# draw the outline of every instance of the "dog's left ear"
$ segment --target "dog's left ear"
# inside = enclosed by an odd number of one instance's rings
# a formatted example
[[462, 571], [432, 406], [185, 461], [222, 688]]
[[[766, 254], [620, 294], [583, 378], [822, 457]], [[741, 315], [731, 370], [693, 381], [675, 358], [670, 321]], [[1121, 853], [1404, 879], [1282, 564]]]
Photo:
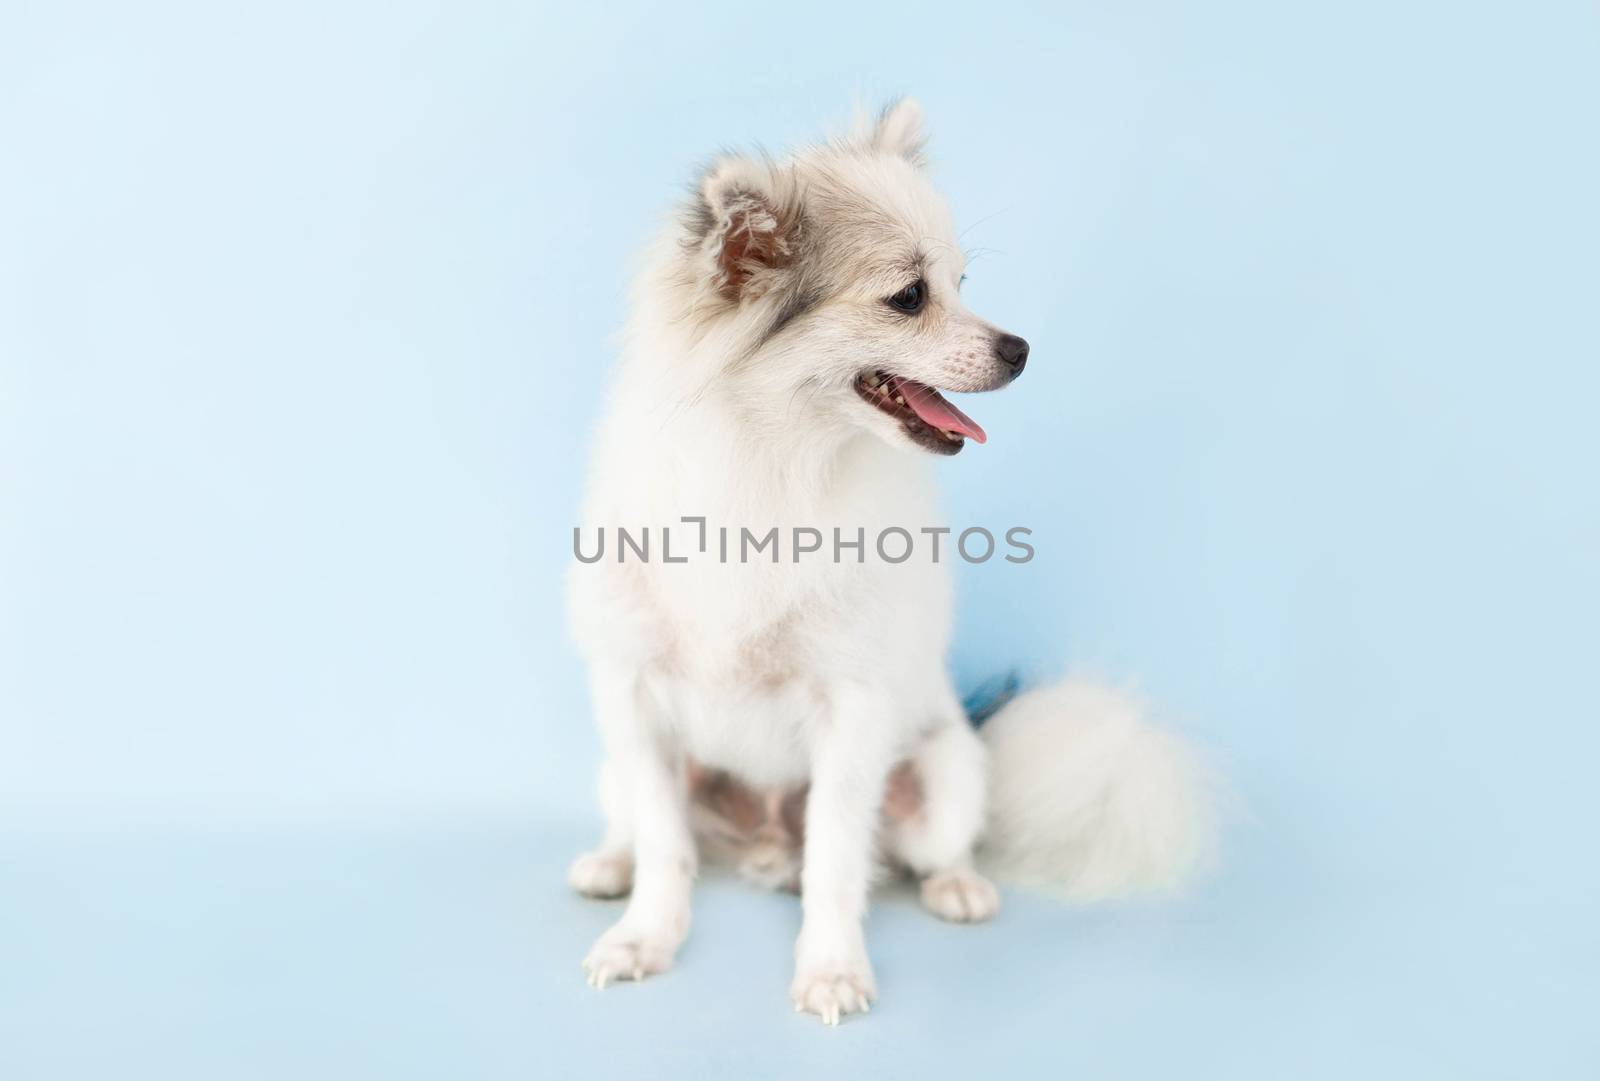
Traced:
[[901, 98], [886, 104], [865, 134], [866, 141], [873, 149], [902, 157], [919, 167], [926, 164], [925, 152], [926, 138], [923, 128], [923, 114], [920, 105], [912, 98]]
[[704, 176], [699, 187], [700, 249], [713, 291], [726, 300], [736, 303], [764, 295], [794, 260], [798, 244], [801, 217], [798, 190], [788, 170], [769, 161], [738, 156], [721, 159]]

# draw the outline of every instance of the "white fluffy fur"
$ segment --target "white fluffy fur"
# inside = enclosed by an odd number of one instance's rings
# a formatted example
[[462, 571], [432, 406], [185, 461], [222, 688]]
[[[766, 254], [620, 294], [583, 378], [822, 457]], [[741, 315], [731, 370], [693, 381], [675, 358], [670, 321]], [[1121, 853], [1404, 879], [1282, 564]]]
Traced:
[[[791, 1000], [829, 1022], [865, 1009], [878, 992], [861, 925], [876, 860], [885, 782], [897, 762], [915, 761], [923, 798], [921, 813], [885, 831], [887, 855], [922, 878], [922, 899], [937, 916], [966, 921], [992, 917], [1000, 898], [971, 862], [987, 805], [984, 745], [968, 726], [944, 665], [951, 634], [950, 547], [937, 563], [924, 543], [907, 563], [886, 564], [868, 547], [864, 560], [793, 559], [720, 562], [715, 535], [703, 554], [681, 515], [705, 516], [712, 531], [801, 526], [846, 534], [940, 525], [929, 452], [905, 424], [861, 398], [856, 381], [876, 369], [952, 391], [996, 390], [1017, 374], [999, 352], [1000, 332], [964, 306], [959, 289], [965, 259], [947, 209], [922, 172], [920, 113], [903, 102], [849, 138], [811, 147], [781, 161], [725, 157], [708, 171], [685, 213], [667, 226], [645, 260], [596, 447], [584, 517], [587, 530], [652, 527], [654, 560], [575, 565], [571, 581], [571, 624], [589, 665], [592, 708], [605, 745], [605, 838], [571, 870], [574, 887], [595, 895], [631, 894], [621, 918], [592, 948], [584, 964], [595, 986], [665, 970], [687, 934], [698, 855], [684, 792], [687, 758], [761, 786], [807, 784], [801, 923]], [[1031, 872], [1070, 861], [1069, 887], [1081, 896], [1171, 878], [1186, 859], [1179, 822], [1185, 782], [1173, 744], [1135, 728], [1130, 715], [1103, 710], [1092, 724], [1075, 712], [1085, 696], [1023, 698], [995, 720], [997, 849]], [[925, 284], [928, 304], [911, 318], [885, 301], [917, 280]], [[1034, 710], [1058, 702], [1073, 709], [1056, 734]], [[659, 529], [667, 524], [682, 564], [663, 562]]]
[[982, 733], [990, 755], [989, 826], [983, 852], [984, 865], [1005, 880], [1052, 890], [1074, 901], [1097, 901], [1138, 892], [1169, 892], [1183, 885], [1210, 855], [1215, 837], [1209, 775], [1193, 750], [1176, 735], [1147, 722], [1144, 705], [1133, 696], [1080, 678], [1020, 695], [987, 722]]

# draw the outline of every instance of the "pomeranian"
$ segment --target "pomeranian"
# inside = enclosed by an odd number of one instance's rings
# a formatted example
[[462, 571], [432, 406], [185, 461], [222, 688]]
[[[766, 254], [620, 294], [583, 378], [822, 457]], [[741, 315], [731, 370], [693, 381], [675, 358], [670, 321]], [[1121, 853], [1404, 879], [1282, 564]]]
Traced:
[[944, 392], [994, 392], [1019, 379], [1031, 361], [1028, 342], [970, 312], [961, 299], [965, 260], [947, 206], [928, 181], [920, 108], [902, 99], [849, 132], [783, 157], [727, 155], [712, 163], [646, 254], [596, 441], [580, 536], [600, 538], [600, 555], [580, 551], [570, 581], [571, 621], [588, 668], [592, 707], [605, 750], [600, 780], [605, 836], [570, 868], [570, 884], [586, 896], [628, 898], [622, 917], [594, 943], [583, 964], [594, 987], [666, 971], [689, 930], [692, 887], [702, 858], [728, 860], [756, 882], [800, 891], [802, 915], [790, 999], [828, 1024], [868, 1010], [878, 993], [861, 926], [873, 883], [884, 868], [917, 877], [923, 904], [939, 918], [970, 923], [995, 917], [1001, 897], [979, 868], [1083, 899], [1176, 884], [1199, 860], [1209, 831], [1205, 786], [1192, 754], [1175, 736], [1147, 725], [1136, 701], [1088, 682], [1070, 681], [1012, 696], [975, 728], [945, 669], [952, 619], [950, 536], [939, 525], [931, 463], [987, 436]]

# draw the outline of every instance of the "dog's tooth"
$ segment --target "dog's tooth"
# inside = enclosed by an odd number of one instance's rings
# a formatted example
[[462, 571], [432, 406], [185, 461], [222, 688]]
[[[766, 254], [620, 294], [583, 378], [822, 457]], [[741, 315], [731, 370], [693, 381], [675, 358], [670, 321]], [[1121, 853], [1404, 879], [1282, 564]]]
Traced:
[[902, 406], [906, 404], [904, 397], [896, 394], [894, 401], [898, 404]]

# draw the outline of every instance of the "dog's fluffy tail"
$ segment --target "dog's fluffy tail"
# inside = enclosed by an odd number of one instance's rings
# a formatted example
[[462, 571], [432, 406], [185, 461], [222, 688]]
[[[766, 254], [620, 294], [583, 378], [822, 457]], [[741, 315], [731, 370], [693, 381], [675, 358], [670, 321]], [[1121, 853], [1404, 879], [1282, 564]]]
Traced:
[[1150, 724], [1143, 704], [1127, 694], [1081, 679], [1072, 679], [1010, 698], [979, 729], [989, 751], [990, 813], [982, 855], [985, 865], [1002, 880], [1045, 889], [1075, 901], [1093, 901], [1142, 892], [1176, 891], [1206, 862], [1214, 846], [1216, 816], [1209, 773], [1193, 750], [1176, 735]]

